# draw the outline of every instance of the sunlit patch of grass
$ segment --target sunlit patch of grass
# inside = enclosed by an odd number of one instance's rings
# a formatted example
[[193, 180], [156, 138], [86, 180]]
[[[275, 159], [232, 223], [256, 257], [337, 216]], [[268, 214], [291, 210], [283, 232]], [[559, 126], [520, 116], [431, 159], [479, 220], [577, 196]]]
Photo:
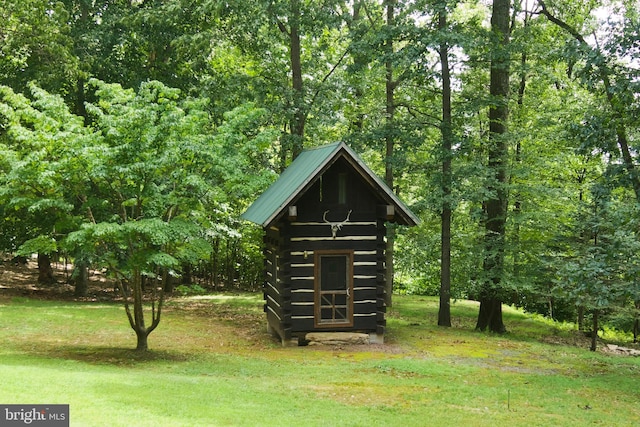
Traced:
[[252, 308], [260, 307], [263, 303], [262, 295], [251, 293], [241, 293], [233, 294], [218, 293], [214, 294], [200, 295], [177, 297], [173, 297], [167, 300], [166, 306], [190, 307], [199, 303], [204, 303], [218, 305], [223, 305], [235, 307], [244, 307], [254, 309]]
[[167, 305], [172, 306], [187, 306], [191, 305], [195, 302], [204, 302], [222, 305], [222, 304], [237, 307], [249, 307], [253, 308], [263, 303], [261, 295], [245, 293], [237, 294], [230, 294], [216, 293], [218, 294], [199, 295], [179, 297], [174, 297], [167, 301]]

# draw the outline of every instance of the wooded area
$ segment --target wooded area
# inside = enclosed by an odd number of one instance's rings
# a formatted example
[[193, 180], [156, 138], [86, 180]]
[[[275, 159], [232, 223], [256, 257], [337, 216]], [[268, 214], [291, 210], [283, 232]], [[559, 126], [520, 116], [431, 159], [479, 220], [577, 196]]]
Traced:
[[[477, 329], [504, 332], [501, 303], [511, 304], [561, 320], [576, 320], [595, 337], [600, 321], [637, 334], [640, 311], [640, 184], [638, 144], [640, 119], [640, 15], [634, 0], [493, 0], [331, 0], [320, 2], [304, 0], [25, 0], [0, 3], [0, 251], [20, 257], [38, 253], [41, 282], [52, 280], [47, 267], [54, 257], [72, 260], [77, 295], [86, 293], [86, 268], [105, 268], [127, 297], [126, 309], [141, 350], [160, 319], [164, 294], [178, 284], [214, 288], [258, 290], [263, 284], [262, 231], [238, 217], [303, 149], [344, 140], [368, 163], [423, 221], [417, 228], [388, 227], [386, 272], [393, 275], [394, 292], [441, 295], [439, 325], [449, 325], [449, 298], [468, 298], [481, 301]], [[152, 301], [150, 323], [143, 314], [143, 294]]]

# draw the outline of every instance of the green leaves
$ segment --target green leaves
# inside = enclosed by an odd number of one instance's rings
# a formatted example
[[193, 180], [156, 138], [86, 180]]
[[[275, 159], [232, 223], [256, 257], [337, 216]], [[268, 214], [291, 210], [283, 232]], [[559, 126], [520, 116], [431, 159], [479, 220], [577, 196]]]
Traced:
[[17, 255], [29, 257], [33, 254], [37, 254], [41, 253], [49, 255], [53, 254], [57, 252], [58, 248], [57, 242], [53, 238], [45, 236], [39, 236], [35, 238], [30, 239], [25, 242], [19, 247], [17, 251]]
[[[36, 86], [32, 86], [32, 100], [1, 86], [0, 123], [7, 131], [4, 138], [0, 188], [4, 219], [1, 226], [11, 227], [12, 239], [22, 245], [21, 251], [38, 250], [47, 253], [63, 250], [109, 268], [114, 273], [125, 276], [136, 270], [151, 271], [159, 267], [179, 270], [183, 261], [194, 264], [209, 257], [212, 250], [209, 232], [217, 227], [227, 230], [218, 237], [236, 239], [240, 237], [229, 203], [241, 209], [274, 178], [271, 147], [278, 134], [269, 126], [268, 112], [250, 103], [228, 113], [224, 123], [216, 130], [212, 129], [205, 99], [184, 99], [180, 91], [156, 81], [144, 82], [137, 92], [118, 85], [90, 80], [94, 102], [86, 105], [89, 123], [71, 113], [61, 98], [49, 94]], [[24, 230], [23, 235], [14, 234], [20, 229]]]
[[19, 2], [5, 1], [0, 4], [0, 32], [2, 39], [0, 46], [0, 81], [16, 90], [21, 91], [27, 87], [28, 82], [37, 80], [40, 85], [58, 93], [67, 93], [74, 82], [73, 76], [77, 70], [78, 62], [73, 53], [73, 41], [70, 35], [68, 23], [69, 16], [61, 2], [45, 0], [24, 0]]

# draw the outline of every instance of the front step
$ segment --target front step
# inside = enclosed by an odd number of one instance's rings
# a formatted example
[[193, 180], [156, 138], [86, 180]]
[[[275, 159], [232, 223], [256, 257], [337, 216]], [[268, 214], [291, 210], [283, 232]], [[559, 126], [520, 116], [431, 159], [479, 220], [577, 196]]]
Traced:
[[310, 345], [357, 345], [370, 344], [371, 340], [369, 334], [363, 333], [341, 332], [312, 332], [306, 334], [305, 341]]

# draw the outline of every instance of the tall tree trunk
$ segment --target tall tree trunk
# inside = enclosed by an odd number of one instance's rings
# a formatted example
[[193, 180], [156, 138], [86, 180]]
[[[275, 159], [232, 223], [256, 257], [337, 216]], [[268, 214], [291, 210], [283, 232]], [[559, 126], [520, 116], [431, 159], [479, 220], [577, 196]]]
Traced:
[[599, 326], [599, 309], [598, 311], [597, 309], [593, 311], [592, 328], [593, 328], [591, 336], [591, 343], [590, 350], [592, 351], [596, 351], [597, 347], [598, 328]]
[[288, 120], [289, 131], [286, 135], [286, 125], [283, 131], [283, 144], [280, 154], [280, 166], [283, 171], [286, 167], [287, 154], [290, 149], [293, 160], [303, 151], [304, 131], [306, 119], [306, 112], [302, 72], [301, 51], [300, 28], [300, 19], [301, 15], [300, 4], [300, 0], [289, 0], [289, 15], [286, 24], [275, 16], [279, 30], [289, 38], [289, 55], [292, 79], [291, 82], [291, 95], [288, 102], [291, 109]]
[[[385, 52], [386, 58], [385, 62], [386, 76], [386, 100], [385, 111], [386, 115], [385, 144], [385, 181], [390, 189], [394, 190], [394, 173], [393, 164], [394, 146], [395, 140], [394, 133], [395, 99], [395, 91], [396, 83], [393, 78], [393, 65], [392, 61], [393, 47], [393, 39], [390, 31], [387, 31], [389, 35], [385, 42]], [[392, 307], [392, 294], [394, 286], [394, 253], [395, 237], [396, 231], [392, 224], [387, 231], [386, 254], [386, 306]], [[396, 0], [385, 0], [386, 8], [386, 24], [389, 29], [395, 24], [395, 4]]]
[[577, 308], [577, 318], [578, 330], [580, 331], [584, 331], [584, 306], [580, 304]]
[[508, 113], [509, 77], [509, 44], [510, 0], [494, 0], [491, 21], [492, 34], [497, 39], [492, 48], [490, 79], [490, 92], [492, 99], [492, 105], [489, 110], [489, 138], [488, 165], [491, 175], [488, 191], [492, 196], [485, 202], [486, 214], [484, 244], [483, 281], [480, 293], [480, 308], [476, 328], [483, 331], [488, 327], [491, 332], [502, 333], [506, 331], [502, 318], [502, 294], [501, 283], [503, 272], [506, 217], [507, 213], [507, 177], [508, 147], [506, 138]]
[[[193, 265], [189, 263], [185, 262], [186, 263], [183, 263], [181, 280], [180, 283], [185, 285], [189, 285], [193, 283]], [[172, 289], [170, 292], [174, 291]], [[165, 287], [165, 291], [167, 291], [166, 289]]]
[[[452, 172], [451, 168], [452, 146], [453, 135], [452, 130], [451, 105], [451, 87], [448, 57], [448, 45], [446, 41], [442, 41], [439, 50], [442, 73], [442, 120], [441, 124], [442, 144], [442, 181], [441, 185], [442, 193], [441, 229], [441, 257], [440, 292], [438, 318], [438, 325], [450, 327], [451, 323], [450, 309], [451, 281], [450, 269], [451, 265], [451, 194]], [[447, 28], [447, 15], [446, 4], [443, 4], [439, 12], [439, 19], [438, 28], [443, 33]]]
[[[362, 100], [365, 94], [366, 86], [366, 82], [359, 78], [356, 73], [356, 78], [353, 84], [355, 110], [358, 112], [355, 117], [350, 120], [350, 133], [360, 136], [364, 126], [365, 114], [360, 112]], [[363, 0], [357, 0], [353, 2], [353, 7], [352, 20], [350, 26], [350, 30], [356, 35], [356, 29], [361, 19], [361, 10], [363, 6]], [[356, 70], [365, 69], [368, 59], [365, 53], [358, 49], [351, 49], [352, 60]], [[353, 41], [361, 42], [362, 38], [360, 35], [358, 38], [353, 37]]]
[[294, 159], [302, 152], [306, 117], [304, 101], [301, 56], [300, 27], [300, 0], [291, 0], [290, 47], [290, 56], [292, 76], [293, 102], [293, 110], [291, 124], [292, 148], [292, 155]]
[[636, 343], [638, 342], [638, 336], [640, 332], [640, 319], [638, 315], [638, 310], [640, 310], [640, 301], [635, 301], [635, 307], [636, 311], [634, 315], [633, 332], [633, 342]]
[[[83, 61], [84, 58], [80, 57], [81, 71], [80, 69], [77, 76], [76, 87], [75, 113], [79, 116], [83, 117], [84, 119], [85, 126], [89, 126], [89, 122], [85, 104], [86, 100], [85, 89], [86, 77], [90, 74], [83, 71], [84, 68], [89, 68], [88, 61]], [[85, 27], [91, 19], [89, 5], [91, 3], [82, 1], [77, 3], [77, 4], [80, 9], [80, 25]], [[74, 41], [79, 42], [79, 39]]]
[[86, 261], [77, 260], [75, 266], [75, 270], [72, 275], [74, 278], [74, 287], [75, 285], [74, 295], [77, 297], [83, 297], [87, 295], [88, 289], [88, 265]]
[[[579, 203], [581, 206], [584, 199], [583, 183], [586, 181], [586, 168], [583, 168], [581, 172], [578, 175], [579, 193]], [[577, 308], [577, 323], [579, 331], [584, 331], [584, 325], [585, 309], [584, 305], [578, 303]], [[583, 228], [580, 233], [579, 239], [580, 245], [583, 245], [588, 238], [586, 236], [586, 230]]]
[[[513, 275], [517, 280], [520, 275], [521, 265], [520, 232], [520, 227], [522, 208], [522, 200], [520, 192], [516, 191], [514, 195], [514, 207], [513, 212], [514, 218], [513, 247], [514, 245], [513, 258]], [[520, 64], [520, 79], [517, 96], [517, 103], [518, 109], [517, 113], [521, 118], [524, 113], [524, 98], [527, 81], [527, 71], [526, 69], [528, 57], [527, 52], [527, 45], [525, 44], [521, 53]], [[520, 138], [517, 139], [515, 153], [515, 162], [519, 170], [522, 163], [522, 144]], [[528, 1], [524, 1], [524, 18], [523, 27], [527, 28], [530, 22], [531, 13], [528, 9]], [[512, 298], [512, 303], [518, 303], [518, 295], [515, 291]]]
[[38, 283], [45, 284], [51, 284], [55, 282], [53, 271], [51, 265], [51, 260], [49, 255], [44, 253], [38, 253], [38, 259], [37, 257], [38, 265]]
[[486, 297], [481, 299], [481, 303], [479, 311], [478, 322], [476, 326], [476, 329], [483, 331], [488, 328], [490, 332], [502, 333], [506, 332], [502, 317], [502, 300], [498, 297]]
[[84, 118], [85, 124], [87, 126], [89, 125], [88, 120], [88, 116], [86, 110], [85, 104], [86, 100], [85, 91], [85, 79], [79, 76], [76, 85], [76, 97], [77, 95], [76, 104], [76, 114]]
[[640, 308], [640, 300], [638, 300], [634, 302], [634, 309], [635, 307], [634, 315], [634, 319], [632, 331], [633, 333], [633, 342], [636, 343], [638, 342], [638, 336], [640, 333], [640, 318], [639, 314]]

